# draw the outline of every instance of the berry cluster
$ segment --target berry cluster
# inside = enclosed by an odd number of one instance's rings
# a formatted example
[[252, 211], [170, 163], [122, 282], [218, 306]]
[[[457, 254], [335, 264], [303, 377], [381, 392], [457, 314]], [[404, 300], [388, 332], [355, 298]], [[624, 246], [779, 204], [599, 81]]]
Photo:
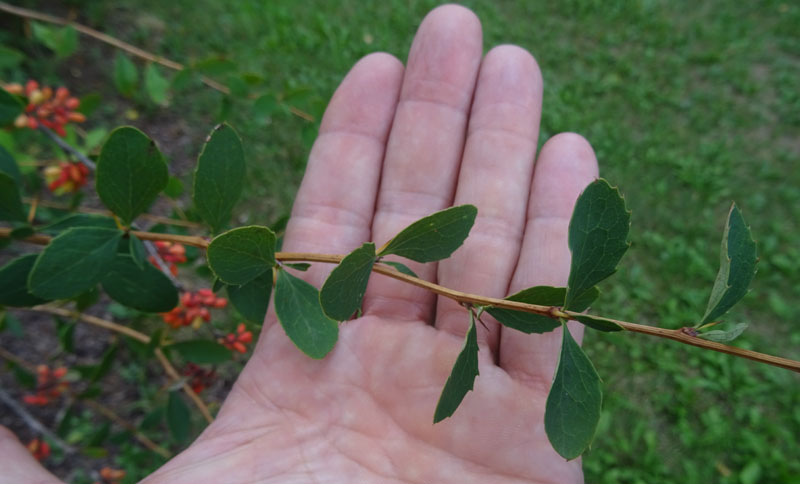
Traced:
[[56, 165], [52, 165], [45, 168], [44, 173], [45, 179], [51, 192], [58, 196], [67, 193], [75, 193], [86, 184], [90, 170], [82, 163], [63, 162]]
[[38, 438], [35, 438], [27, 444], [27, 448], [33, 456], [37, 461], [41, 461], [45, 459], [50, 456], [51, 452], [50, 446], [45, 441]]
[[118, 484], [121, 480], [125, 478], [126, 472], [121, 469], [113, 469], [107, 466], [102, 468], [99, 472], [100, 477], [103, 481], [95, 481], [95, 484]]
[[53, 399], [57, 398], [69, 388], [69, 382], [63, 379], [67, 372], [67, 368], [62, 367], [52, 370], [47, 365], [39, 365], [36, 370], [37, 376], [37, 382], [36, 393], [32, 395], [25, 395], [22, 400], [29, 405], [43, 406], [50, 403]]
[[27, 97], [28, 103], [25, 109], [25, 114], [21, 114], [14, 122], [15, 126], [20, 128], [25, 127], [36, 129], [41, 125], [53, 130], [62, 137], [66, 136], [65, 125], [71, 122], [83, 122], [87, 119], [83, 114], [75, 111], [80, 105], [79, 99], [70, 95], [69, 90], [65, 87], [59, 87], [54, 91], [50, 86], [40, 87], [35, 80], [29, 80], [24, 87], [19, 84], [10, 84], [3, 86], [9, 93]]
[[195, 393], [199, 393], [212, 384], [216, 377], [216, 371], [212, 369], [205, 369], [191, 362], [186, 364], [182, 372], [187, 378], [190, 386]]
[[216, 297], [212, 290], [208, 289], [201, 289], [195, 292], [184, 292], [180, 299], [180, 304], [167, 313], [162, 313], [162, 317], [165, 323], [175, 329], [183, 326], [187, 326], [191, 325], [196, 328], [200, 327], [204, 321], [207, 322], [211, 319], [209, 308], [224, 308], [227, 304], [227, 299]]
[[246, 353], [247, 349], [246, 345], [252, 342], [253, 338], [252, 332], [247, 330], [244, 323], [240, 323], [235, 333], [230, 333], [223, 338], [219, 338], [219, 342], [227, 348], [243, 354]]
[[[168, 241], [156, 241], [154, 244], [162, 260], [169, 264], [169, 268], [173, 276], [177, 276], [177, 266], [175, 265], [187, 262], [185, 245]], [[149, 261], [157, 267], [159, 267], [154, 257], [150, 256]]]

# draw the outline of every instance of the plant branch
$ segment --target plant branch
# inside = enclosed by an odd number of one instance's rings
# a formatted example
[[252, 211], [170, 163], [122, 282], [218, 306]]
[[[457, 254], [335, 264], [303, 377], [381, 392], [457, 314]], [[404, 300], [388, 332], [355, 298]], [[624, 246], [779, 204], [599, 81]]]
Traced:
[[20, 417], [23, 422], [35, 432], [44, 436], [58, 445], [65, 453], [73, 454], [77, 452], [76, 449], [65, 442], [51, 431], [34, 417], [21, 405], [15, 400], [4, 390], [0, 387], [0, 400], [9, 408]]
[[[46, 200], [33, 199], [29, 197], [23, 197], [23, 202], [31, 204], [38, 200], [38, 205], [42, 207], [52, 208], [64, 211], [103, 215], [111, 217], [113, 214], [108, 210], [85, 208], [84, 207], [72, 208], [65, 204]], [[155, 215], [145, 213], [138, 216], [139, 218], [162, 224], [178, 226], [189, 228], [200, 228], [204, 227], [202, 224], [185, 220], [181, 220]]]
[[91, 170], [96, 170], [96, 164], [82, 153], [63, 140], [55, 133], [47, 127], [40, 125], [38, 129], [46, 135], [63, 150], [77, 158], [82, 163]]
[[[373, 271], [392, 278], [405, 282], [459, 302], [482, 306], [490, 306], [533, 313], [555, 318], [573, 319], [581, 314], [556, 307], [535, 305], [460, 292], [431, 282], [402, 273], [392, 267], [378, 263], [373, 266]], [[605, 318], [619, 325], [629, 331], [669, 339], [690, 345], [749, 359], [790, 370], [800, 373], [800, 362], [715, 342], [687, 334], [678, 329], [668, 329], [633, 323], [609, 318]], [[275, 259], [282, 262], [300, 262], [339, 263], [345, 257], [341, 255], [306, 253], [276, 252]], [[160, 240], [176, 242], [206, 249], [210, 241], [202, 237], [144, 232], [132, 232], [138, 237], [144, 240]], [[47, 244], [51, 237], [37, 234], [23, 240], [33, 243]], [[9, 236], [11, 229], [0, 227], [0, 237]]]
[[[22, 309], [58, 315], [64, 317], [73, 318], [77, 318], [87, 323], [122, 334], [145, 344], [150, 343], [151, 338], [145, 334], [122, 325], [98, 317], [61, 308], [45, 305], [28, 308], [18, 308]], [[213, 422], [213, 417], [205, 404], [186, 382], [182, 382], [182, 389], [193, 402], [208, 423]], [[155, 348], [154, 352], [157, 358], [169, 377], [176, 381], [183, 379], [160, 348]]]
[[[16, 16], [32, 20], [73, 27], [76, 31], [119, 49], [149, 62], [153, 62], [173, 70], [180, 71], [186, 69], [183, 64], [152, 53], [104, 33], [70, 20], [11, 5], [5, 2], [0, 2], [0, 10]], [[226, 95], [230, 95], [230, 88], [206, 76], [200, 75], [201, 81], [208, 86]], [[314, 116], [290, 105], [289, 110], [295, 115], [310, 122], [314, 121]]]

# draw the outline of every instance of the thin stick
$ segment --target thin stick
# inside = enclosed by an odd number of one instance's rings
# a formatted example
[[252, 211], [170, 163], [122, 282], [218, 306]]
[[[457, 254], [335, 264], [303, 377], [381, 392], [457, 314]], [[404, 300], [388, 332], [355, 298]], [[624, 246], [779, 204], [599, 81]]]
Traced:
[[[60, 25], [68, 25], [73, 27], [76, 31], [150, 62], [154, 62], [170, 69], [180, 71], [184, 69], [184, 65], [161, 56], [154, 54], [106, 34], [91, 28], [70, 20], [11, 5], [5, 2], [0, 2], [0, 10], [10, 14], [29, 19]], [[230, 88], [206, 76], [200, 75], [201, 81], [208, 86], [226, 95], [230, 95]], [[290, 105], [289, 110], [293, 114], [313, 123], [314, 119], [312, 115]]]
[[[392, 267], [378, 263], [373, 266], [373, 271], [427, 290], [462, 303], [501, 308], [533, 313], [555, 318], [564, 318], [573, 319], [581, 314], [570, 311], [564, 311], [557, 307], [535, 305], [461, 292], [402, 273]], [[684, 333], [680, 330], [661, 328], [606, 318], [629, 331], [670, 339], [686, 344], [745, 358], [794, 371], [800, 373], [800, 362], [723, 344], [711, 341]], [[275, 259], [282, 262], [300, 262], [339, 263], [345, 256], [341, 255], [306, 253], [276, 252]], [[140, 239], [172, 241], [207, 249], [209, 241], [201, 237], [141, 232], [134, 232]], [[37, 234], [24, 240], [32, 243], [45, 244], [49, 242], [50, 237]], [[6, 228], [0, 228], [0, 237], [8, 236], [11, 230]]]
[[39, 126], [38, 129], [46, 135], [63, 150], [77, 158], [82, 163], [90, 169], [95, 171], [96, 167], [94, 162], [62, 139], [55, 133], [45, 126]]
[[67, 453], [72, 454], [78, 451], [76, 449], [65, 442], [51, 431], [34, 417], [22, 406], [18, 403], [4, 390], [0, 387], [0, 400], [15, 413], [35, 432], [44, 436], [55, 443]]
[[[63, 317], [75, 317], [82, 320], [87, 323], [128, 336], [145, 344], [150, 343], [151, 338], [145, 334], [122, 325], [95, 316], [46, 305], [29, 308], [18, 308], [22, 309], [59, 315]], [[213, 422], [213, 417], [205, 404], [185, 381], [182, 385], [182, 389], [193, 402], [208, 423]], [[155, 348], [154, 353], [169, 377], [176, 381], [183, 379], [168, 359], [159, 348]]]
[[[39, 206], [67, 211], [73, 211], [81, 213], [104, 215], [110, 217], [114, 214], [107, 210], [86, 208], [82, 207], [72, 208], [65, 204], [46, 200], [38, 200]], [[202, 228], [205, 226], [199, 223], [185, 220], [181, 220], [155, 215], [145, 213], [138, 216], [139, 218], [162, 224], [178, 226], [189, 228]], [[32, 203], [36, 200], [28, 197], [23, 197], [23, 203]]]

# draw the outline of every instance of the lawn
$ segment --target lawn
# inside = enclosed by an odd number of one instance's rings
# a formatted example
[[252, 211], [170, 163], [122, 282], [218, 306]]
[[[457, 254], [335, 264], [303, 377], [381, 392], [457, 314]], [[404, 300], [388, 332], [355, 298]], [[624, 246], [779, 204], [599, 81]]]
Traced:
[[[752, 291], [727, 319], [748, 322], [751, 328], [735, 345], [800, 360], [800, 81], [800, 6], [796, 2], [540, 1], [464, 1], [482, 18], [486, 48], [501, 43], [519, 44], [532, 52], [541, 66], [545, 83], [541, 143], [556, 132], [575, 131], [587, 137], [597, 152], [602, 175], [621, 187], [633, 212], [631, 249], [594, 312], [636, 322], [678, 328], [701, 317], [719, 264], [719, 239], [731, 200], [738, 202], [759, 244], [760, 263]], [[327, 2], [174, 0], [139, 0], [135, 2], [79, 1], [82, 20], [129, 42], [181, 62], [200, 62], [207, 73], [240, 84], [247, 93], [266, 96], [261, 104], [242, 97], [229, 101], [203, 85], [175, 94], [168, 108], [142, 110], [143, 123], [182, 118], [192, 136], [200, 136], [223, 117], [239, 130], [247, 149], [250, 183], [237, 215], [241, 223], [269, 223], [289, 211], [317, 125], [265, 101], [273, 98], [311, 115], [318, 122], [327, 100], [351, 65], [370, 51], [386, 51], [404, 59], [417, 24], [437, 1]], [[606, 394], [600, 428], [592, 449], [583, 457], [587, 483], [800, 483], [800, 377], [790, 372], [641, 335], [591, 333], [584, 343], [605, 382]]]

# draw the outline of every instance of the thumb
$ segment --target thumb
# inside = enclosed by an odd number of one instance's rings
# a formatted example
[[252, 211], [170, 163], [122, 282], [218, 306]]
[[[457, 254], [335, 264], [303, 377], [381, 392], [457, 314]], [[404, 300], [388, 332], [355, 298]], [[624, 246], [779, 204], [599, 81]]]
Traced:
[[27, 449], [10, 430], [0, 425], [0, 470], [0, 484], [64, 484], [40, 465]]

